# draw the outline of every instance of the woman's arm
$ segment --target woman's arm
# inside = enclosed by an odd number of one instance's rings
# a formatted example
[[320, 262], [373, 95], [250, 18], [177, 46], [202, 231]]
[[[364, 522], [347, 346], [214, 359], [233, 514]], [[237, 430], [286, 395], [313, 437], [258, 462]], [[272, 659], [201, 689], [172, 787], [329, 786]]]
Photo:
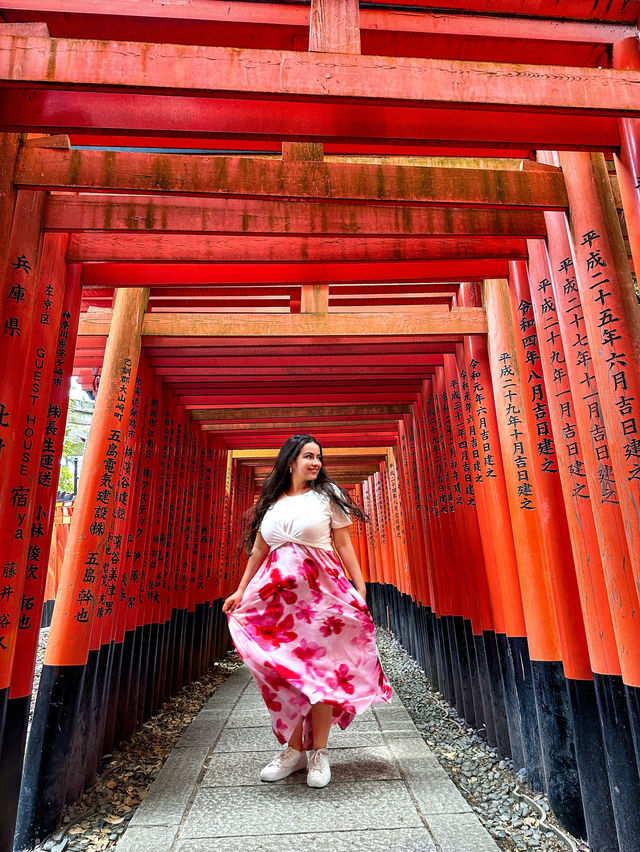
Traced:
[[223, 613], [231, 612], [241, 601], [247, 586], [257, 571], [259, 567], [269, 552], [269, 546], [264, 540], [259, 531], [258, 532], [250, 555], [248, 559], [246, 567], [236, 591], [226, 599], [223, 605]]
[[335, 548], [350, 576], [357, 591], [366, 599], [366, 587], [350, 536], [348, 526], [337, 528], [332, 528], [333, 540]]

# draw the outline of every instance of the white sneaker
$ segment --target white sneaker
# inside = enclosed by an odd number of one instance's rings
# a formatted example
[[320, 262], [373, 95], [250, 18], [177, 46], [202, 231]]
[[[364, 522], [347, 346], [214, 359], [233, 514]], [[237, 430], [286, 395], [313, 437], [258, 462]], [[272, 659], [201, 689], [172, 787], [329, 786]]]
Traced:
[[307, 764], [307, 756], [305, 751], [301, 751], [289, 746], [287, 746], [282, 752], [261, 770], [260, 775], [260, 781], [271, 782], [280, 780], [297, 771], [306, 768]]
[[308, 787], [321, 788], [327, 785], [331, 778], [331, 773], [328, 756], [328, 750], [325, 748], [314, 750], [309, 751], [307, 781]]

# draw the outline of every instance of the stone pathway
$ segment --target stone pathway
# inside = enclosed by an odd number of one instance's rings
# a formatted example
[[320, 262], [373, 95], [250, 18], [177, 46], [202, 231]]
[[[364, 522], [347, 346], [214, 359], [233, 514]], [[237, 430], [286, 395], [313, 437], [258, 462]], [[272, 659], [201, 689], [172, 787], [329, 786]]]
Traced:
[[270, 785], [259, 781], [259, 770], [280, 748], [270, 728], [268, 712], [248, 671], [244, 665], [229, 677], [187, 729], [136, 812], [117, 847], [117, 852], [240, 852], [306, 852], [311, 848], [325, 852], [378, 852], [498, 852], [498, 848], [421, 737], [395, 693], [391, 705], [377, 705], [355, 720], [346, 731], [332, 730], [329, 741], [332, 781], [325, 789], [308, 789], [304, 771]]

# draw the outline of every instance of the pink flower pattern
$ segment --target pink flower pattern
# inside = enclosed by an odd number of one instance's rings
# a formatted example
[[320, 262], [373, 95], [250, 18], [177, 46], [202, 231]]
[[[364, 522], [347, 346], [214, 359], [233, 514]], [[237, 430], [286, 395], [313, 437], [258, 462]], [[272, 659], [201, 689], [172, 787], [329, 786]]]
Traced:
[[247, 587], [242, 602], [229, 617], [229, 627], [234, 644], [256, 680], [272, 718], [272, 728], [279, 742], [287, 743], [302, 715], [304, 748], [311, 748], [310, 707], [321, 701], [333, 705], [333, 723], [345, 729], [356, 715], [365, 711], [372, 703], [391, 701], [391, 690], [380, 665], [375, 644], [375, 629], [366, 605], [347, 579], [336, 555], [331, 552], [292, 543], [271, 552]]

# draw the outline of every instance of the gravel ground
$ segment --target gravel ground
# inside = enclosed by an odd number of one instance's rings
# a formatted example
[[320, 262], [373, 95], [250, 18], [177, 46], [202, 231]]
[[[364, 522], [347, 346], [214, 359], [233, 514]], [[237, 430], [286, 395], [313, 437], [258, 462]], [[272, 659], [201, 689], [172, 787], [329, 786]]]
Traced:
[[433, 691], [423, 670], [388, 629], [377, 628], [377, 643], [384, 670], [424, 739], [501, 849], [509, 852], [535, 849], [544, 852], [588, 852], [589, 844], [565, 834], [550, 812], [548, 801], [543, 795], [531, 791], [523, 782], [523, 771], [518, 772], [511, 760], [501, 758], [496, 749], [490, 747], [480, 733], [469, 727], [440, 693]]

